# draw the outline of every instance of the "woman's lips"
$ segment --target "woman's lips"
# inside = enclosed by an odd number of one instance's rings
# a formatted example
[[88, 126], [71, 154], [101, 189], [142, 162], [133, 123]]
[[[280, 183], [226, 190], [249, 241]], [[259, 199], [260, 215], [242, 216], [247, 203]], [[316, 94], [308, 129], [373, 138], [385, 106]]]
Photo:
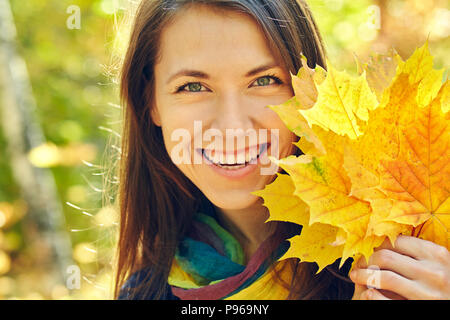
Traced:
[[259, 145], [246, 148], [247, 149], [242, 149], [236, 152], [225, 152], [213, 150], [207, 150], [205, 149], [197, 150], [197, 152], [201, 152], [203, 157], [207, 160], [217, 165], [236, 165], [234, 166], [242, 165], [246, 163], [250, 163], [254, 164], [258, 158], [264, 151], [268, 147], [268, 143], [264, 143]]
[[260, 145], [259, 152], [254, 160], [250, 162], [245, 162], [245, 164], [236, 164], [232, 165], [222, 164], [216, 164], [206, 157], [202, 149], [195, 150], [201, 154], [206, 164], [216, 173], [227, 178], [232, 179], [239, 179], [244, 177], [248, 175], [258, 168], [261, 163], [260, 158], [265, 155], [267, 155], [268, 149], [270, 147], [270, 143], [267, 143]]

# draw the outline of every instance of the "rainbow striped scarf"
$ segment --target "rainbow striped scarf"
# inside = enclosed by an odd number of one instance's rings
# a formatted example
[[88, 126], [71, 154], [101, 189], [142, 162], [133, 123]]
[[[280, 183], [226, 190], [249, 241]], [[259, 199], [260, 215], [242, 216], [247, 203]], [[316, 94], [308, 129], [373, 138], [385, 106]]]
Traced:
[[247, 265], [244, 265], [244, 253], [240, 244], [232, 235], [219, 225], [212, 216], [201, 213], [196, 213], [190, 232], [181, 242], [178, 247], [168, 280], [174, 295], [183, 300], [209, 300], [228, 299], [251, 300], [281, 300], [287, 298], [289, 291], [284, 284], [290, 284], [292, 274], [285, 260], [276, 262], [287, 250], [289, 246], [289, 241], [276, 242], [270, 237], [262, 243], [255, 253], [250, 259]]

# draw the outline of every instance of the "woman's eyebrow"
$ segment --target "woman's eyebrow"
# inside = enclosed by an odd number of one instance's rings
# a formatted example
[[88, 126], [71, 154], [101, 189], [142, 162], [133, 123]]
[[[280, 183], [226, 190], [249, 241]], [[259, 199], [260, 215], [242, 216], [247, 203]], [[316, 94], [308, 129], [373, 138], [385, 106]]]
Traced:
[[[210, 76], [206, 73], [202, 71], [189, 69], [183, 69], [170, 76], [167, 82], [167, 84], [168, 84], [178, 77], [185, 76], [194, 77], [202, 79], [210, 79]], [[275, 63], [270, 63], [268, 64], [262, 65], [251, 70], [244, 76], [246, 77], [250, 77], [267, 70], [274, 68], [279, 67], [279, 65]]]

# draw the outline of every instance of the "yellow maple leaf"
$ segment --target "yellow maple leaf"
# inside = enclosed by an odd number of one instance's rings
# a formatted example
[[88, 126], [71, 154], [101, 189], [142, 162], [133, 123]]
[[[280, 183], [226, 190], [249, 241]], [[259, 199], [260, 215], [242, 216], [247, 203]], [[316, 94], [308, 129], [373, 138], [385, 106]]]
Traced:
[[[429, 53], [428, 41], [421, 47], [416, 49], [409, 59], [405, 62], [401, 61], [399, 63], [399, 69], [397, 73], [401, 73], [408, 74], [410, 83], [412, 85], [418, 84], [424, 81], [428, 82], [427, 78], [430, 77], [433, 79], [437, 79], [435, 77], [436, 70], [433, 69], [433, 56]], [[433, 85], [430, 87], [434, 87]], [[436, 92], [440, 90], [436, 90]]]
[[365, 72], [358, 77], [352, 77], [344, 72], [337, 71], [328, 63], [329, 69], [325, 80], [317, 86], [320, 93], [314, 107], [306, 110], [300, 110], [300, 112], [305, 118], [311, 126], [315, 124], [326, 130], [331, 130], [336, 133], [342, 135], [346, 135], [352, 139], [355, 139], [362, 134], [360, 127], [360, 121], [368, 121], [368, 112], [377, 108], [378, 104], [376, 96], [371, 90], [367, 82]]
[[432, 213], [431, 219], [428, 220], [422, 225], [417, 229], [417, 233], [412, 233], [420, 238], [434, 242], [449, 249], [450, 251], [450, 197], [445, 202], [441, 204], [437, 210]]
[[[260, 196], [264, 199], [264, 203], [268, 208], [270, 212], [270, 218], [266, 221], [283, 221], [294, 222], [303, 226], [301, 236], [295, 236], [290, 239], [291, 245], [289, 249], [280, 259], [281, 260], [293, 257], [299, 257], [302, 261], [317, 262], [319, 266], [318, 272], [328, 265], [333, 263], [337, 259], [342, 256], [343, 247], [331, 244], [335, 241], [338, 228], [327, 225], [315, 224], [309, 227], [309, 207], [299, 198], [294, 195], [295, 187], [291, 178], [287, 175], [278, 173], [275, 181], [268, 185], [262, 190], [251, 192], [255, 195]], [[314, 252], [320, 252], [320, 256], [315, 256]]]
[[295, 96], [299, 104], [299, 109], [307, 110], [314, 106], [317, 100], [318, 94], [317, 85], [321, 85], [326, 78], [326, 71], [321, 67], [317, 65], [315, 69], [309, 68], [306, 57], [302, 55], [301, 59], [303, 67], [299, 70], [298, 74], [295, 76], [291, 74], [292, 82], [292, 86], [294, 90]]
[[[450, 187], [449, 162], [450, 157], [449, 122], [449, 114], [444, 114], [442, 102], [448, 91], [448, 82], [442, 84], [441, 76], [436, 77], [432, 67], [430, 55], [426, 44], [417, 50], [407, 62], [401, 62], [391, 86], [385, 90], [385, 101], [378, 109], [370, 113], [371, 120], [366, 127], [364, 136], [353, 143], [351, 151], [358, 159], [345, 167], [352, 180], [352, 189], [360, 190], [360, 197], [370, 202], [373, 212], [369, 228], [375, 235], [387, 234], [393, 243], [397, 234], [410, 234], [413, 226], [422, 229], [421, 225], [426, 221], [428, 235], [432, 229], [437, 234], [420, 236], [448, 246], [448, 236], [443, 236], [449, 229], [447, 213], [443, 205], [448, 199]], [[418, 98], [426, 86], [429, 88], [438, 86], [440, 90], [426, 107], [422, 105], [425, 100]], [[359, 180], [351, 173], [356, 170], [365, 172], [365, 181]], [[379, 182], [373, 180], [367, 179], [369, 174], [374, 175]], [[420, 73], [415, 70], [419, 65], [424, 69]], [[434, 79], [434, 85], [429, 79]], [[351, 156], [347, 156], [348, 162]]]
[[297, 143], [294, 143], [303, 153], [318, 156], [325, 155], [325, 150], [323, 144], [311, 128], [305, 118], [301, 115], [300, 110], [306, 110], [315, 105], [318, 95], [317, 85], [321, 84], [326, 79], [326, 71], [318, 65], [315, 69], [308, 68], [307, 60], [303, 55], [301, 59], [303, 65], [296, 76], [291, 74], [292, 80], [292, 85], [294, 90], [295, 96], [286, 102], [280, 105], [269, 105], [268, 107], [275, 111], [290, 130], [301, 138]]
[[338, 245], [332, 244], [335, 242], [337, 233], [339, 229], [330, 225], [315, 223], [310, 226], [307, 225], [302, 227], [301, 235], [292, 237], [289, 241], [291, 245], [288, 250], [280, 259], [295, 258], [300, 258], [301, 261], [308, 262], [316, 262], [318, 266], [317, 274], [327, 266], [334, 263], [337, 259], [341, 257], [343, 253], [343, 245]]
[[370, 215], [370, 219], [368, 223], [367, 232], [367, 236], [373, 235], [382, 237], [387, 236], [393, 245], [398, 234], [409, 234], [413, 227], [386, 220], [392, 209], [393, 201], [386, 193], [382, 192], [379, 188], [381, 181], [380, 177], [363, 166], [355, 159], [353, 151], [346, 145], [344, 156], [344, 162], [343, 166], [350, 178], [352, 185], [350, 194], [356, 197], [370, 202], [372, 211]]
[[367, 63], [361, 63], [356, 57], [356, 61], [359, 75], [366, 72], [366, 78], [369, 86], [376, 95], [379, 101], [382, 101], [384, 91], [390, 84], [392, 80], [396, 73], [397, 67], [401, 59], [401, 58], [393, 48], [386, 54], [379, 54], [379, 53], [371, 55]]
[[299, 112], [301, 106], [295, 97], [280, 105], [273, 105], [267, 106], [277, 113], [280, 118], [291, 131], [301, 138], [297, 143], [294, 143], [303, 153], [318, 156], [325, 154], [325, 150], [321, 141], [310, 127], [305, 119]]
[[[391, 197], [396, 200], [390, 214], [387, 219], [396, 222], [411, 225], [415, 227], [426, 222], [427, 235], [437, 243], [448, 246], [448, 231], [450, 227], [449, 220], [450, 212], [449, 208], [450, 186], [450, 114], [442, 112], [440, 101], [443, 90], [426, 108], [417, 108], [413, 120], [402, 130], [401, 139], [401, 147], [399, 157], [391, 161], [383, 161], [382, 165], [385, 171], [383, 190], [395, 190]], [[429, 235], [431, 228], [435, 231], [434, 235]]]
[[442, 90], [441, 101], [441, 108], [443, 113], [448, 113], [446, 112], [450, 111], [450, 84], [447, 79], [443, 86]]
[[[367, 237], [367, 228], [370, 218], [371, 209], [369, 203], [355, 197], [349, 196], [351, 183], [343, 170], [339, 170], [339, 165], [342, 161], [342, 154], [337, 152], [328, 152], [326, 157], [315, 158], [311, 161], [305, 161], [304, 156], [298, 157], [291, 156], [275, 162], [287, 172], [292, 179], [295, 186], [294, 196], [296, 195], [309, 205], [310, 209], [309, 225], [320, 224], [341, 228], [346, 234], [341, 264], [348, 258], [360, 252], [368, 258], [372, 254], [375, 244], [381, 245], [383, 238], [375, 235]], [[310, 259], [314, 258], [319, 259], [323, 252], [308, 253]], [[318, 234], [316, 241], [321, 241]]]
[[300, 225], [304, 225], [309, 223], [309, 207], [299, 198], [294, 195], [295, 187], [290, 177], [284, 174], [277, 173], [277, 178], [271, 183], [265, 186], [263, 190], [262, 189], [251, 193], [264, 199], [264, 205], [269, 209], [270, 215], [269, 219], [266, 221], [282, 221], [295, 222]]
[[[338, 258], [342, 258], [341, 264], [349, 257], [365, 257], [367, 261], [374, 249], [382, 243], [387, 236], [393, 244], [398, 234], [408, 234], [432, 241], [449, 248], [450, 212], [450, 135], [449, 90], [448, 79], [442, 80], [442, 70], [434, 70], [427, 43], [404, 62], [397, 54], [390, 54], [390, 60], [378, 57], [367, 64], [359, 66], [360, 75], [356, 77], [337, 71], [328, 63], [329, 69], [324, 80], [319, 77], [315, 80], [313, 71], [308, 67], [293, 77], [293, 85], [303, 84], [295, 90], [298, 95], [304, 87], [309, 93], [307, 99], [293, 98], [287, 110], [272, 106], [289, 124], [289, 128], [301, 138], [297, 146], [303, 141], [305, 155], [299, 157], [291, 156], [278, 160], [270, 158], [288, 173], [277, 187], [286, 189], [309, 206], [309, 224], [305, 225], [305, 215], [300, 218], [294, 215], [283, 216], [280, 204], [276, 210], [271, 210], [271, 205], [265, 201], [267, 208], [280, 220], [297, 223], [301, 220], [305, 227], [301, 234], [291, 239], [291, 247], [284, 257], [297, 257], [304, 261], [317, 262], [320, 270]], [[270, 202], [270, 197], [259, 194]]]

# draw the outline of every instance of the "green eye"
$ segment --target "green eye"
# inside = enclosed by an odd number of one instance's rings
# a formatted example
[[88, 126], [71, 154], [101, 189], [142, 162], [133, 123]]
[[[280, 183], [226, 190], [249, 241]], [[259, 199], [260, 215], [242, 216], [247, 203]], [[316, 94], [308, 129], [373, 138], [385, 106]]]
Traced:
[[271, 78], [269, 77], [263, 77], [258, 79], [257, 78], [257, 82], [259, 86], [266, 86], [270, 84], [270, 82]]
[[194, 92], [200, 92], [202, 87], [202, 85], [198, 83], [191, 83], [188, 85], [189, 91]]
[[201, 90], [203, 86], [199, 83], [196, 83], [190, 82], [176, 88], [176, 93], [186, 92], [189, 93], [193, 93], [202, 92], [202, 90]]
[[[272, 85], [279, 85], [283, 84], [283, 81], [279, 78], [273, 75], [267, 75], [269, 76], [264, 76], [259, 78], [254, 82], [252, 86], [257, 86], [264, 87]], [[181, 92], [190, 93], [196, 93], [203, 92], [202, 90], [203, 86], [201, 83], [195, 82], [188, 82], [190, 83], [185, 83], [184, 85], [177, 87], [175, 93], [183, 93]], [[274, 83], [270, 83], [272, 79]]]

